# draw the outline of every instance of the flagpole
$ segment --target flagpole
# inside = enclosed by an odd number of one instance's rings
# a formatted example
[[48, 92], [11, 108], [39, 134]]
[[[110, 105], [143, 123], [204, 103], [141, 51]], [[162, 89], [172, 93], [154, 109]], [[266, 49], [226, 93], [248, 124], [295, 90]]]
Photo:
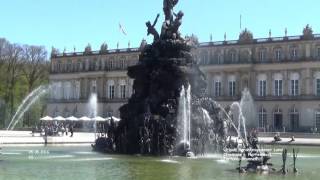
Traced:
[[240, 13], [240, 32], [242, 28], [242, 15]]

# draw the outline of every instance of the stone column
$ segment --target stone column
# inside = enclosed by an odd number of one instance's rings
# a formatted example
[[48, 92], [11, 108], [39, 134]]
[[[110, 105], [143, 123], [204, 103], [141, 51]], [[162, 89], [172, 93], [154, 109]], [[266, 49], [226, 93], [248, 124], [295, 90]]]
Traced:
[[280, 73], [283, 75], [283, 96], [289, 95], [289, 87], [290, 89], [289, 84], [290, 86], [289, 81], [289, 72], [285, 70]]
[[305, 69], [301, 71], [300, 76], [299, 83], [299, 87], [301, 92], [299, 93], [302, 95], [312, 95], [313, 93], [314, 86], [313, 85], [313, 77], [310, 69]]
[[267, 77], [266, 87], [267, 85], [266, 90], [266, 96], [272, 96], [273, 94], [273, 76], [272, 72], [268, 71], [268, 72], [266, 73]]

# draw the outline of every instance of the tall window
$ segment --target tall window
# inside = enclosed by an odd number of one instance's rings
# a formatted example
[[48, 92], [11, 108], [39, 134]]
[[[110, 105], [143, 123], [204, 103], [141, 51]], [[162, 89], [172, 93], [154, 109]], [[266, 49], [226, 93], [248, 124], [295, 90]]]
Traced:
[[277, 96], [282, 96], [282, 89], [283, 87], [282, 80], [278, 79], [274, 81], [274, 88], [275, 86], [274, 91], [274, 95]]
[[220, 52], [217, 56], [217, 58], [218, 64], [223, 64], [222, 54], [221, 56]]
[[229, 96], [235, 96], [236, 84], [237, 83], [233, 80], [232, 80], [230, 81], [229, 82]]
[[91, 84], [90, 91], [92, 93], [96, 93], [97, 91], [97, 81], [95, 80], [91, 80]]
[[315, 117], [315, 126], [319, 132], [320, 128], [320, 111], [317, 111]]
[[297, 131], [299, 128], [299, 114], [296, 108], [295, 107], [290, 111], [289, 115], [290, 121], [291, 130], [293, 131]]
[[297, 49], [298, 48], [294, 47], [292, 48], [291, 49], [291, 58], [293, 59], [297, 59]]
[[259, 111], [259, 127], [262, 128], [266, 128], [267, 122], [267, 115], [266, 111], [262, 106]]
[[280, 61], [281, 59], [281, 49], [279, 48], [275, 50], [275, 57], [277, 61]]
[[235, 52], [231, 52], [230, 55], [231, 61], [232, 63], [236, 62], [236, 56]]
[[290, 80], [290, 85], [291, 83], [290, 90], [290, 95], [295, 96], [299, 95], [299, 80], [295, 79], [296, 80]]
[[266, 59], [266, 51], [263, 49], [259, 51], [259, 60], [260, 62], [264, 62]]
[[221, 95], [221, 82], [220, 81], [216, 81], [215, 84], [214, 89], [215, 87], [215, 92], [214, 92], [216, 97], [222, 96]]
[[320, 47], [318, 47], [317, 50], [317, 57], [320, 58]]
[[259, 83], [258, 94], [260, 96], [266, 96], [266, 80], [259, 80], [258, 83]]
[[109, 99], [114, 99], [115, 95], [115, 86], [112, 84], [108, 86], [109, 93], [108, 96]]
[[70, 61], [68, 61], [67, 66], [67, 72], [71, 72], [72, 70], [72, 62]]
[[82, 65], [81, 61], [78, 61], [77, 64], [77, 71], [82, 71]]
[[317, 96], [320, 96], [320, 80], [318, 77], [315, 81], [316, 85], [315, 87], [316, 87], [315, 91]]
[[126, 85], [120, 85], [120, 97], [123, 99], [127, 98], [126, 97]]

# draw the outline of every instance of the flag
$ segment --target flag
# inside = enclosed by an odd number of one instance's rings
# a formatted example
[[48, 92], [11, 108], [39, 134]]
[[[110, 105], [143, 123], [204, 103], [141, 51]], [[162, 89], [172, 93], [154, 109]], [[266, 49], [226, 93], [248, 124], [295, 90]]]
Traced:
[[127, 34], [122, 25], [119, 23], [119, 28], [120, 32], [124, 34], [124, 35], [128, 35]]

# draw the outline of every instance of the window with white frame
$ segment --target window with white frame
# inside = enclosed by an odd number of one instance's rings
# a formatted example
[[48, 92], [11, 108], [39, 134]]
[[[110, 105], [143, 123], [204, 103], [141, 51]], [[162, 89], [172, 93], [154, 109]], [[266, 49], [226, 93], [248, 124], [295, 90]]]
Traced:
[[292, 96], [298, 96], [299, 94], [299, 74], [297, 73], [293, 73], [291, 74], [290, 75], [290, 79], [289, 83], [290, 85], [289, 94]]
[[259, 60], [260, 62], [264, 62], [266, 59], [266, 50], [265, 49], [261, 49], [259, 52]]
[[314, 75], [314, 93], [316, 96], [320, 96], [320, 72], [316, 72]]
[[282, 96], [282, 80], [280, 79], [276, 79], [274, 82], [274, 88], [275, 86], [274, 91], [274, 95], [277, 96]]
[[218, 52], [217, 58], [218, 64], [223, 64], [223, 59], [221, 54], [219, 53]]
[[214, 89], [215, 91], [214, 90], [214, 95], [217, 97], [221, 96], [221, 81], [218, 80], [214, 82]]
[[297, 59], [297, 47], [292, 47], [291, 50], [291, 54], [290, 55], [293, 60]]
[[283, 77], [281, 73], [276, 73], [275, 75], [274, 73], [273, 79], [274, 77], [273, 92], [274, 92], [273, 95], [276, 96], [282, 96], [283, 94]]
[[315, 94], [316, 96], [320, 96], [320, 78], [316, 78], [318, 79], [315, 79], [315, 86], [316, 90], [315, 88]]
[[236, 92], [236, 81], [234, 80], [229, 80], [228, 84], [229, 86], [229, 96], [235, 96]]
[[233, 50], [231, 53], [230, 51], [230, 58], [232, 63], [235, 63], [236, 61], [236, 54]]
[[97, 91], [97, 81], [95, 80], [91, 80], [90, 92], [92, 93], [96, 93]]
[[258, 124], [260, 128], [266, 128], [267, 122], [267, 115], [266, 111], [262, 106], [259, 110], [259, 124]]
[[107, 95], [108, 99], [114, 99], [115, 97], [115, 84], [113, 80], [108, 80], [107, 85]]
[[267, 86], [267, 75], [265, 74], [259, 74], [257, 77], [257, 95], [262, 97], [265, 96], [266, 96]]
[[267, 81], [265, 80], [259, 80], [259, 94], [258, 95], [262, 97], [265, 96], [266, 96], [266, 89], [267, 91], [266, 87]]
[[315, 117], [315, 126], [319, 132], [320, 129], [320, 110], [316, 112]]
[[290, 126], [292, 131], [295, 131], [299, 129], [299, 114], [298, 110], [294, 107], [290, 110], [289, 115]]
[[281, 61], [282, 51], [281, 53], [281, 48], [277, 48], [276, 50], [275, 48], [275, 58], [277, 61]]
[[126, 85], [120, 85], [120, 98], [125, 99], [126, 97]]

